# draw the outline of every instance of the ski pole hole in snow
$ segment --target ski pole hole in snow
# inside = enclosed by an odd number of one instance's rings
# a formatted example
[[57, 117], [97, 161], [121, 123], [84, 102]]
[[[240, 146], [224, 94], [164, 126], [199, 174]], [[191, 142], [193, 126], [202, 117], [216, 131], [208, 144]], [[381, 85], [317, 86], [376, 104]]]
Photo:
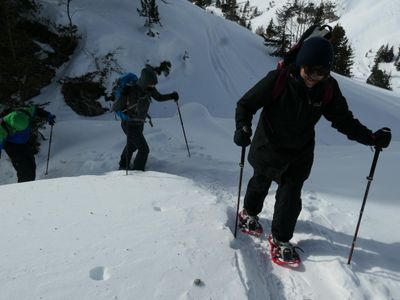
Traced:
[[107, 280], [111, 277], [109, 273], [107, 268], [100, 266], [99, 266], [92, 269], [91, 269], [89, 274], [91, 279], [99, 281], [101, 281]]
[[157, 206], [153, 206], [153, 210], [159, 212], [163, 211], [162, 210], [161, 208]]
[[234, 250], [236, 250], [240, 249], [240, 247], [239, 242], [235, 239], [231, 241], [230, 242], [230, 248]]
[[205, 284], [201, 279], [197, 278], [194, 280], [194, 285], [201, 287], [205, 285]]

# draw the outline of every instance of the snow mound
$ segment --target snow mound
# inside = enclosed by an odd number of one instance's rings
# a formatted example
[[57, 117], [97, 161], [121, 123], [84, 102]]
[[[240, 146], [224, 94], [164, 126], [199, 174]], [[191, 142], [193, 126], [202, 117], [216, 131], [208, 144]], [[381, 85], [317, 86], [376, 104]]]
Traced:
[[[235, 299], [238, 293], [241, 299], [245, 298], [238, 272], [231, 272], [234, 251], [229, 245], [232, 235], [225, 224], [227, 217], [225, 208], [216, 202], [216, 197], [185, 178], [158, 172], [131, 173], [126, 177], [124, 172], [112, 172], [102, 176], [85, 176], [37, 181], [32, 183], [4, 185], [0, 187], [3, 197], [0, 215], [2, 225], [0, 230], [2, 255], [2, 286], [1, 299], [129, 299], [156, 299], [161, 297], [165, 299], [204, 299], [208, 294], [216, 299]], [[199, 279], [204, 283], [201, 287], [194, 284], [195, 279]], [[227, 289], [229, 284], [237, 288]], [[23, 284], [24, 289], [18, 289]]]

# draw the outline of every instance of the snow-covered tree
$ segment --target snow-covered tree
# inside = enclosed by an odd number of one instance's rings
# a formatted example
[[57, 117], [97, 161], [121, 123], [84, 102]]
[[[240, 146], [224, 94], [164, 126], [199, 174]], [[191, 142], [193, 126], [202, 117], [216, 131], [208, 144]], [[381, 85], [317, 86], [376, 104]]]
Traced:
[[212, 0], [197, 0], [193, 1], [190, 2], [192, 2], [196, 5], [204, 9], [205, 8], [208, 6], [210, 6], [212, 2]]
[[338, 24], [333, 28], [332, 37], [332, 45], [334, 50], [335, 56], [333, 70], [338, 73], [342, 75], [350, 77], [351, 73], [351, 68], [354, 63], [353, 59], [354, 57], [353, 50], [350, 45], [344, 29], [343, 27]]
[[366, 82], [369, 84], [386, 89], [391, 90], [391, 86], [390, 82], [391, 78], [391, 75], [386, 73], [386, 72], [381, 70], [378, 68], [378, 64], [375, 64], [372, 70], [371, 74], [368, 78]]
[[236, 10], [237, 10], [237, 4], [236, 0], [224, 0], [221, 4], [221, 9], [223, 13], [225, 18], [232, 21], [237, 22], [239, 21], [239, 17]]
[[399, 47], [399, 52], [396, 59], [395, 64], [396, 70], [399, 71], [400, 71], [400, 49]]
[[155, 36], [156, 34], [152, 31], [153, 25], [159, 23], [161, 26], [159, 13], [158, 9], [158, 7], [156, 4], [156, 0], [141, 0], [141, 9], [137, 9], [138, 12], [140, 16], [142, 16], [146, 18], [145, 25], [149, 30], [147, 34], [150, 36]]
[[375, 59], [375, 63], [379, 63], [383, 62], [388, 63], [393, 62], [394, 58], [395, 58], [394, 54], [394, 50], [393, 46], [389, 48], [389, 46], [387, 43], [386, 45], [382, 45], [377, 52]]

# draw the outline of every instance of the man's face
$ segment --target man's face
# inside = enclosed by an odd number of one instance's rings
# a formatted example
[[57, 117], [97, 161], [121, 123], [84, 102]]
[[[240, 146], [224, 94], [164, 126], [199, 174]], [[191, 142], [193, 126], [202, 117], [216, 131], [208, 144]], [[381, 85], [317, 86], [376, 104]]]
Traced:
[[302, 66], [300, 70], [300, 75], [304, 81], [305, 85], [309, 88], [313, 87], [318, 83], [328, 78], [329, 76], [330, 71], [321, 67], [312, 67]]
[[150, 91], [156, 86], [153, 84], [149, 85], [148, 85], [146, 89], [148, 91]]

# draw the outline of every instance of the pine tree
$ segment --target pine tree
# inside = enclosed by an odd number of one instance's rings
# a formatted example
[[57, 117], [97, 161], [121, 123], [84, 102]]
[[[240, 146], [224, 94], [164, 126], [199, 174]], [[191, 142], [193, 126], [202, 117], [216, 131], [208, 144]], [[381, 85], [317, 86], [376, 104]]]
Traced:
[[391, 90], [391, 86], [390, 82], [391, 78], [391, 75], [386, 73], [386, 72], [381, 70], [378, 68], [378, 64], [375, 64], [372, 70], [371, 74], [368, 78], [366, 82], [369, 84], [386, 89]]
[[398, 60], [397, 61], [396, 63], [395, 61], [395, 66], [397, 71], [400, 71], [400, 59]]
[[276, 50], [271, 55], [278, 56], [284, 56], [289, 47], [291, 43], [292, 32], [287, 29], [290, 20], [294, 15], [294, 11], [292, 6], [289, 1], [286, 5], [281, 8], [283, 9], [278, 9], [276, 14], [277, 16], [277, 20], [278, 24], [275, 28], [277, 32], [277, 46]]
[[33, 71], [40, 67], [40, 62], [34, 55], [35, 52], [31, 37], [30, 28], [37, 18], [36, 13], [40, 11], [40, 6], [34, 1], [27, 0], [25, 1], [0, 0], [0, 33], [1, 37], [0, 42], [0, 103], [8, 107], [13, 106], [15, 101], [21, 104], [34, 95], [31, 94], [31, 88], [37, 81], [38, 74]]
[[393, 62], [394, 58], [395, 58], [394, 53], [394, 48], [393, 45], [390, 49], [389, 48], [385, 58], [385, 62], [389, 62], [387, 63]]
[[383, 44], [378, 50], [377, 52], [374, 60], [375, 64], [379, 64], [379, 63], [383, 62], [384, 56], [385, 47]]
[[160, 20], [158, 9], [158, 7], [155, 0], [141, 0], [141, 3], [142, 9], [137, 9], [138, 12], [140, 16], [146, 17], [145, 25], [149, 30], [147, 34], [147, 35], [151, 36], [155, 36], [155, 34], [152, 30], [153, 25], [157, 23], [161, 25]]
[[399, 47], [399, 52], [396, 60], [395, 65], [397, 71], [400, 71], [400, 49]]
[[332, 45], [335, 53], [334, 60], [334, 64], [333, 71], [334, 71], [342, 75], [350, 77], [351, 75], [351, 68], [354, 63], [353, 59], [354, 57], [353, 50], [349, 44], [349, 42], [345, 32], [344, 28], [338, 24], [333, 28], [332, 37]]
[[336, 5], [334, 2], [328, 1], [324, 1], [324, 19], [329, 20], [330, 23], [339, 19], [339, 17], [340, 16], [336, 15]]
[[277, 37], [278, 33], [277, 29], [273, 21], [273, 19], [271, 19], [268, 26], [262, 34], [261, 34], [265, 41], [265, 45], [270, 46], [275, 46], [275, 47], [279, 45], [279, 41]]
[[212, 2], [211, 0], [195, 0], [197, 1], [193, 1], [196, 5], [204, 9], [205, 8], [208, 6], [210, 6]]
[[240, 18], [239, 17], [236, 12], [237, 6], [236, 0], [225, 0], [221, 5], [221, 9], [223, 14], [226, 19], [236, 22], [238, 22]]
[[250, 30], [251, 32], [252, 30], [252, 25], [251, 21], [248, 21], [247, 26], [246, 24], [246, 28]]
[[382, 45], [378, 50], [375, 59], [375, 63], [379, 63], [383, 62], [388, 63], [393, 62], [394, 59], [394, 57], [395, 59], [393, 45], [389, 50], [389, 46], [387, 43], [386, 45]]
[[325, 11], [325, 7], [323, 2], [321, 1], [320, 5], [316, 8], [314, 12], [313, 23], [315, 24], [319, 24], [323, 23], [324, 19]]

